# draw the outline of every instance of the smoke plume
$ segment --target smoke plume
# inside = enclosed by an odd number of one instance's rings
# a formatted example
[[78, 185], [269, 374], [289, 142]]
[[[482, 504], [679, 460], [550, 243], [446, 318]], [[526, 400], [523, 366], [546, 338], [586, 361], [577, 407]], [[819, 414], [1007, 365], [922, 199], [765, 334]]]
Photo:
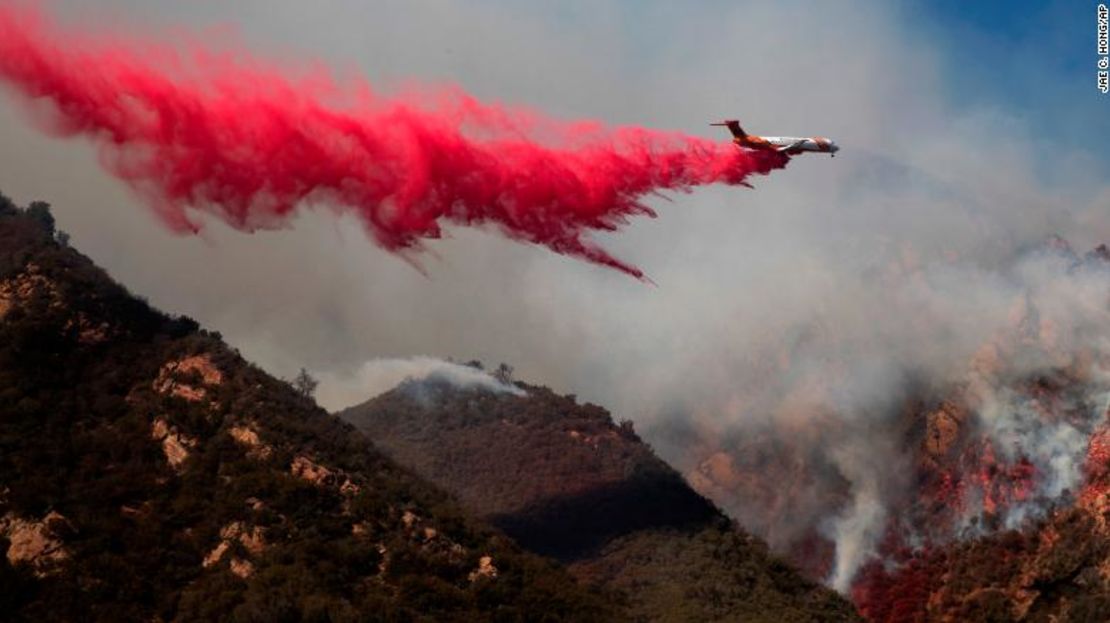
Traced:
[[276, 228], [286, 223], [302, 202], [320, 202], [354, 212], [376, 241], [390, 251], [419, 249], [423, 240], [441, 237], [442, 222], [470, 225], [493, 224], [506, 235], [642, 277], [642, 272], [589, 241], [587, 231], [615, 231], [631, 216], [655, 214], [640, 199], [658, 191], [686, 191], [706, 183], [743, 184], [749, 175], [783, 167], [789, 158], [773, 153], [749, 153], [724, 143], [636, 127], [607, 128], [592, 122], [558, 123], [533, 112], [488, 105], [454, 89], [389, 97], [380, 96], [364, 83], [342, 89], [322, 74], [291, 80], [274, 71], [193, 49], [185, 60], [171, 50], [129, 42], [97, 40], [55, 30], [36, 13], [7, 7], [0, 9], [0, 76], [26, 96], [54, 104], [48, 129], [63, 136], [84, 135], [96, 141], [109, 171], [140, 191], [167, 224], [181, 233], [198, 229], [189, 209], [211, 213], [238, 229]]
[[508, 393], [522, 396], [525, 391], [503, 378], [499, 378], [481, 369], [432, 357], [419, 356], [415, 357], [369, 360], [353, 373], [344, 375], [324, 374], [321, 379], [322, 383], [319, 399], [322, 403], [354, 405], [387, 391], [406, 381], [422, 381], [445, 382], [462, 389], [480, 389], [497, 393]]
[[[1103, 250], [1081, 257], [1056, 237], [989, 268], [971, 268], [956, 258], [927, 267], [891, 267], [871, 302], [876, 315], [852, 332], [844, 318], [824, 317], [774, 334], [796, 336], [787, 345], [769, 344], [755, 353], [772, 368], [763, 382], [736, 386], [733, 403], [747, 408], [731, 425], [720, 427], [720, 411], [695, 416], [692, 422], [714, 421], [719, 428], [695, 431], [687, 455], [709, 457], [690, 469], [696, 487], [721, 501], [727, 509], [785, 553], [842, 592], [851, 589], [860, 566], [904, 548], [923, 548], [979, 536], [1000, 528], [1021, 528], [1082, 496], [1087, 480], [1085, 465], [1092, 439], [1107, 430], [1110, 352], [1104, 329], [1110, 325], [1110, 265]], [[812, 539], [816, 533], [827, 539], [832, 549], [814, 553]], [[884, 327], [884, 318], [898, 322]]]

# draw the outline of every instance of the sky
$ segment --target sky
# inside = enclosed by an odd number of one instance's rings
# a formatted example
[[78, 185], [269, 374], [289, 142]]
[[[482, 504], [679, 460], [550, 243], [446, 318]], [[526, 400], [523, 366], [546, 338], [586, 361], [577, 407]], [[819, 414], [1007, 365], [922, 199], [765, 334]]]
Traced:
[[1044, 145], [1044, 158], [1051, 158], [1055, 146], [1083, 149], [1099, 162], [1104, 173], [1110, 170], [1110, 152], [1105, 146], [1110, 133], [1110, 115], [1106, 115], [1107, 97], [1095, 89], [1096, 38], [1095, 15], [1099, 2], [1066, 0], [1011, 2], [992, 0], [971, 3], [954, 0], [909, 3], [907, 12], [922, 30], [938, 41], [952, 101], [962, 106], [994, 107], [1008, 110], [1043, 136], [1033, 138]]
[[[786, 303], [803, 307], [808, 286], [792, 301], [790, 288], [771, 290], [775, 274], [830, 261], [825, 252], [865, 263], [874, 244], [897, 246], [899, 238], [959, 236], [975, 203], [1069, 201], [1071, 214], [1036, 209], [1000, 211], [998, 231], [1013, 239], [1076, 230], [1081, 246], [1106, 236], [1092, 202], [1104, 201], [1108, 153], [1098, 145], [1108, 99], [1094, 90], [1091, 71], [1094, 13], [1071, 1], [1026, 8], [1019, 3], [978, 4], [969, 12], [956, 2], [724, 3], [613, 2], [519, 3], [479, 0], [272, 2], [170, 2], [49, 0], [44, 3], [62, 22], [96, 30], [148, 34], [192, 32], [213, 45], [303, 67], [317, 65], [388, 88], [409, 83], [456, 84], [482, 98], [535, 107], [563, 119], [592, 118], [715, 136], [705, 121], [738, 116], [753, 133], [827, 135], [844, 146], [837, 160], [803, 157], [750, 192], [715, 188], [657, 203], [661, 218], [637, 223], [605, 243], [657, 281], [657, 289], [482, 232], [457, 230], [426, 259], [427, 278], [367, 242], [353, 223], [309, 212], [290, 230], [245, 237], [212, 222], [199, 237], [178, 237], [162, 230], [133, 194], [102, 171], [87, 143], [46, 138], [27, 126], [17, 98], [0, 98], [0, 188], [18, 201], [49, 200], [76, 244], [133, 289], [168, 310], [196, 316], [275, 374], [291, 376], [303, 365], [323, 376], [322, 402], [333, 409], [361, 395], [367, 359], [426, 355], [514, 363], [522, 375], [620, 410], [638, 408], [614, 387], [626, 373], [616, 359], [699, 349], [701, 320]], [[917, 215], [906, 203], [963, 200], [962, 209]], [[566, 343], [590, 341], [597, 350], [550, 344], [552, 333]], [[764, 297], [753, 307], [738, 292]], [[981, 243], [971, 234], [957, 244]]]
[[[1025, 252], [1057, 234], [1081, 251], [1110, 240], [1108, 97], [1094, 87], [1094, 2], [908, 2], [513, 2], [498, 0], [244, 0], [238, 1], [42, 0], [63, 22], [89, 29], [147, 35], [188, 31], [216, 47], [274, 60], [288, 67], [324, 66], [339, 77], [357, 75], [386, 90], [409, 84], [455, 84], [481, 98], [536, 108], [556, 117], [641, 125], [727, 139], [707, 122], [738, 117], [752, 133], [829, 136], [842, 146], [836, 157], [805, 155], [747, 189], [714, 187], [650, 201], [659, 218], [636, 220], [621, 232], [597, 238], [619, 257], [642, 267], [655, 285], [477, 229], [454, 228], [422, 258], [423, 273], [368, 241], [358, 223], [325, 209], [304, 210], [289, 228], [246, 235], [209, 220], [198, 237], [166, 232], [138, 197], [104, 172], [88, 142], [45, 137], [27, 123], [25, 103], [0, 86], [0, 190], [20, 203], [47, 200], [74, 244], [132, 290], [166, 311], [193, 316], [274, 375], [292, 378], [303, 365], [322, 380], [317, 399], [330, 410], [360, 403], [436, 357], [510, 363], [520, 378], [603, 405], [618, 419], [630, 419], [665, 458], [686, 469], [690, 447], [669, 432], [686, 427], [702, 440], [722, 439], [770, 423], [794, 431], [817, 412], [843, 418], [845, 437], [808, 440], [853, 487], [859, 510], [882, 505], [864, 497], [896, 488], [897, 445], [879, 439], [908, 369], [945, 383], [1009, 320], [1023, 292], [1050, 293], [1062, 327], [1085, 328], [1103, 312], [1087, 288], [1047, 287], [1053, 271], [1021, 269]], [[838, 566], [850, 574], [868, 548], [868, 526], [848, 512], [830, 529], [845, 540]]]

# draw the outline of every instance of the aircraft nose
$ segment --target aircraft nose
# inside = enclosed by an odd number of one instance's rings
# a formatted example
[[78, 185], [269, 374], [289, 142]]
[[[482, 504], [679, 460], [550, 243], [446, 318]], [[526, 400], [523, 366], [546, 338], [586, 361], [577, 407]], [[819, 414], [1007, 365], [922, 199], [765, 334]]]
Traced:
[[836, 142], [832, 141], [830, 141], [830, 145], [829, 145], [831, 153], [835, 153], [839, 151], [839, 147]]

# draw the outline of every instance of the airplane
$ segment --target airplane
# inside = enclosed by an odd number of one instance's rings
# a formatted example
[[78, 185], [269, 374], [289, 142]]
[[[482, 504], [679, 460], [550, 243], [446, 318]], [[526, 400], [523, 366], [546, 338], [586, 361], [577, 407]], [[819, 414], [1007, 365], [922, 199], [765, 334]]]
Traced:
[[727, 127], [734, 137], [733, 142], [739, 146], [754, 150], [773, 151], [791, 156], [806, 152], [829, 153], [833, 158], [840, 147], [833, 141], [822, 137], [765, 137], [749, 135], [743, 130], [737, 120], [727, 120], [709, 125]]

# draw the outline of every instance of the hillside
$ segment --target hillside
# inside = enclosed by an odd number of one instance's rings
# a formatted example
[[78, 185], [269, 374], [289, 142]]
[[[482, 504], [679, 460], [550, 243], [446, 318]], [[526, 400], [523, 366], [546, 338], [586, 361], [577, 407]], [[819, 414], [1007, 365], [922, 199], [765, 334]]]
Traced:
[[734, 525], [716, 507], [689, 488], [680, 475], [655, 456], [628, 424], [616, 425], [605, 410], [558, 395], [545, 388], [518, 383], [521, 394], [461, 388], [434, 377], [421, 381], [410, 381], [389, 392], [338, 414], [366, 432], [387, 454], [458, 497], [464, 507], [493, 523], [528, 549], [560, 559], [577, 577], [626, 594], [636, 619], [668, 621], [845, 621], [857, 618], [850, 605], [834, 593], [800, 577], [798, 573], [768, 553], [766, 546]]
[[524, 551], [463, 513], [446, 495], [383, 456], [361, 434], [256, 367], [190, 319], [165, 316], [129, 294], [55, 233], [49, 212], [42, 204], [22, 212], [0, 195], [0, 611], [4, 619], [108, 621], [555, 621], [624, 620], [619, 602], [595, 589], [585, 588], [552, 563]]
[[[1110, 621], [1110, 341], [1110, 252], [1104, 244], [1081, 254], [1056, 237], [1028, 251], [1019, 270], [1043, 270], [1039, 287], [1015, 288], [1006, 323], [973, 348], [973, 356], [944, 383], [908, 382], [888, 412], [868, 420], [867, 430], [848, 427], [849, 419], [822, 413], [787, 413], [775, 426], [711, 436], [690, 433], [685, 471], [696, 489], [717, 501], [813, 578], [828, 578], [834, 566], [835, 533], [825, 528], [830, 518], [844, 517], [854, 507], [851, 477], [822, 450], [837, 443], [883, 459], [884, 487], [875, 486], [883, 512], [872, 512], [873, 523], [851, 534], [859, 565], [849, 578], [852, 597], [865, 618], [886, 623], [933, 621]], [[786, 357], [782, 377], [793, 372]]]
[[[1031, 398], [1038, 425], [1051, 433], [1038, 435], [1036, 448], [1021, 447], [1014, 457], [985, 439], [977, 427], [967, 395], [953, 394], [939, 408], [916, 412], [920, 437], [910, 448], [918, 458], [917, 477], [920, 502], [905, 503], [901, 514], [917, 523], [917, 534], [926, 535], [914, 548], [893, 528], [880, 550], [887, 560], [874, 560], [862, 569], [853, 591], [857, 604], [871, 620], [888, 622], [933, 620], [952, 621], [1110, 621], [1110, 394], [1099, 371], [1106, 363], [1091, 355], [1069, 362], [1048, 374], [1040, 373], [1010, 387]], [[1073, 485], [1054, 495], [1043, 483], [1074, 471]], [[1036, 451], [1052, 454], [1051, 468], [1040, 461]], [[1066, 446], [1075, 456], [1060, 450]]]

